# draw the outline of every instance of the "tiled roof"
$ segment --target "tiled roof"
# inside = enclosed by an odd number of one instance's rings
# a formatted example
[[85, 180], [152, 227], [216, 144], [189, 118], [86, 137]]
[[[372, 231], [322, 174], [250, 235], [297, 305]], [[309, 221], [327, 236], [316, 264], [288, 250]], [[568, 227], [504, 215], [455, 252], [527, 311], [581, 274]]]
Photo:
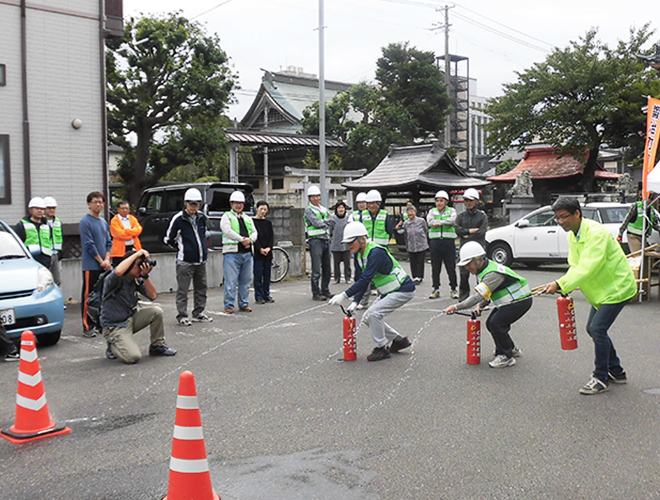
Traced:
[[444, 150], [436, 143], [413, 146], [401, 147], [392, 147], [389, 153], [373, 171], [361, 178], [343, 183], [343, 185], [351, 189], [388, 189], [419, 185], [426, 185], [430, 187], [461, 188], [486, 186], [489, 182], [469, 177], [453, 160]]
[[[295, 134], [269, 133], [238, 130], [224, 130], [229, 142], [238, 143], [245, 145], [280, 146], [318, 147], [320, 143], [318, 136], [314, 136]], [[327, 147], [338, 148], [345, 148], [346, 144], [337, 139], [326, 137], [325, 143]]]
[[[521, 174], [524, 169], [530, 171], [532, 180], [538, 180], [564, 178], [582, 175], [584, 168], [583, 164], [570, 154], [561, 155], [555, 148], [549, 147], [530, 149], [526, 150], [523, 158], [517, 166], [507, 173], [492, 177], [488, 177], [488, 181], [499, 182], [514, 182], [517, 176]], [[601, 179], [618, 179], [619, 174], [608, 172], [604, 170], [599, 165], [594, 177]]]

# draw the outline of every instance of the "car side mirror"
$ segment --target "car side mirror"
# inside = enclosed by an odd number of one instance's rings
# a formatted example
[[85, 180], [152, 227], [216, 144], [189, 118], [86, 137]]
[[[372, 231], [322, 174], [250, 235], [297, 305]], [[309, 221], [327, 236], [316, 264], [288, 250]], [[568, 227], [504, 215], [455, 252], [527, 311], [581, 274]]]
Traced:
[[530, 224], [528, 219], [522, 219], [515, 224], [516, 227], [520, 228], [529, 227]]
[[139, 207], [138, 211], [138, 215], [144, 215], [148, 212], [147, 211], [146, 207]]

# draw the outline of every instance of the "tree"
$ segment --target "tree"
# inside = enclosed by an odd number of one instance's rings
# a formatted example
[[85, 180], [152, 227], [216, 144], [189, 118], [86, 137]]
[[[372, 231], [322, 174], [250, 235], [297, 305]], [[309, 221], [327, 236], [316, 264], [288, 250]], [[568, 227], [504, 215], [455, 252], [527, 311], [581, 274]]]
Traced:
[[[357, 84], [346, 92], [338, 94], [326, 107], [326, 130], [328, 134], [341, 139], [347, 144], [347, 150], [340, 165], [346, 170], [365, 168], [372, 170], [384, 158], [391, 144], [408, 145], [429, 140], [433, 136], [437, 137], [444, 123], [444, 118], [450, 104], [444, 87], [442, 74], [435, 64], [435, 54], [408, 47], [407, 43], [389, 44], [382, 49], [383, 55], [377, 62], [376, 80], [379, 84], [375, 86], [364, 83]], [[303, 111], [303, 134], [318, 134], [318, 102]]]
[[110, 141], [122, 147], [125, 153], [117, 171], [127, 187], [127, 198], [132, 203], [136, 203], [142, 190], [153, 185], [176, 167], [192, 164], [209, 176], [226, 150], [226, 144], [221, 130], [222, 114], [231, 98], [231, 93], [236, 85], [236, 78], [229, 68], [227, 55], [220, 47], [218, 36], [206, 36], [199, 24], [191, 22], [175, 13], [162, 17], [131, 19], [126, 23], [124, 38], [109, 42], [106, 58], [108, 119]]
[[638, 156], [643, 146], [644, 117], [639, 111], [646, 102], [646, 95], [659, 93], [660, 85], [646, 69], [645, 65], [634, 56], [651, 35], [647, 25], [637, 31], [631, 28], [628, 42], [619, 41], [614, 50], [596, 39], [597, 30], [588, 31], [585, 37], [563, 49], [555, 49], [544, 62], [535, 64], [523, 73], [519, 73], [516, 83], [504, 85], [504, 95], [491, 100], [484, 111], [494, 119], [485, 126], [488, 133], [487, 144], [492, 153], [496, 154], [514, 146], [522, 151], [526, 145], [536, 142], [546, 143], [586, 161], [584, 173], [584, 188], [591, 191], [599, 150], [603, 145], [625, 148], [629, 157]]

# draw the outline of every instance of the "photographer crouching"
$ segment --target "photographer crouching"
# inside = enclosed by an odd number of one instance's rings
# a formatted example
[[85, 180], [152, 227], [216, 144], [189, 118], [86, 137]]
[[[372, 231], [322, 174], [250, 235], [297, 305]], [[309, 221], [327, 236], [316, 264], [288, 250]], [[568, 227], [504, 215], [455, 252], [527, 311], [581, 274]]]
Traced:
[[138, 302], [138, 292], [149, 300], [155, 300], [157, 296], [156, 288], [148, 276], [156, 264], [156, 260], [150, 260], [148, 251], [143, 250], [128, 252], [111, 273], [105, 278], [101, 303], [100, 318], [102, 333], [108, 344], [105, 356], [109, 359], [118, 359], [129, 364], [137, 363], [141, 358], [140, 349], [133, 337], [135, 333], [149, 326], [151, 340], [149, 348], [149, 356], [174, 356], [177, 351], [165, 345], [162, 308], [157, 305]]

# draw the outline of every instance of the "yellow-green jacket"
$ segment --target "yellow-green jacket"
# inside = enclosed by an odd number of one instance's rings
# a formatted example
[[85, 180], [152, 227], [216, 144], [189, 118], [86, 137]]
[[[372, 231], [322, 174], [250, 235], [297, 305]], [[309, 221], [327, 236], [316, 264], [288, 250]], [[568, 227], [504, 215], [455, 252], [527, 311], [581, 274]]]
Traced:
[[579, 231], [579, 242], [574, 233], [569, 231], [568, 238], [569, 250], [568, 261], [570, 268], [566, 274], [558, 280], [562, 292], [566, 294], [579, 287], [589, 303], [597, 309], [602, 304], [616, 304], [632, 298], [636, 292], [636, 283], [630, 266], [620, 245], [606, 228], [598, 222], [583, 217]]

